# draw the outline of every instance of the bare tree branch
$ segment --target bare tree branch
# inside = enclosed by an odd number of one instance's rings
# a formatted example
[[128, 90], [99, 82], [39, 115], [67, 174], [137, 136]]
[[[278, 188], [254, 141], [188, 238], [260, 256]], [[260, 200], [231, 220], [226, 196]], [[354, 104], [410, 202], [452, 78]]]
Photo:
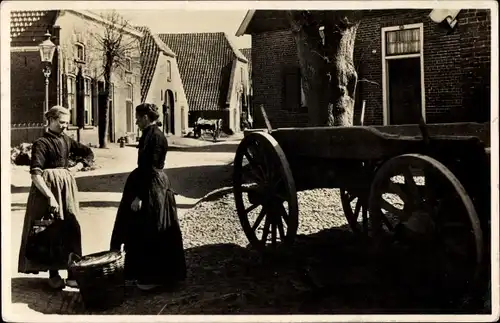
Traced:
[[364, 82], [372, 84], [379, 86], [380, 86], [380, 84], [376, 82], [363, 78], [364, 79], [360, 79], [356, 82], [360, 83], [358, 82]]
[[139, 42], [132, 36], [128, 37], [127, 29], [132, 28], [129, 22], [120, 15], [115, 10], [111, 10], [98, 14], [101, 18], [108, 22], [96, 30], [90, 32], [92, 40], [96, 43], [93, 47], [94, 52], [91, 56], [95, 77], [104, 78], [104, 92], [100, 94], [100, 99], [103, 102], [99, 112], [99, 146], [104, 149], [107, 144], [107, 138], [109, 111], [108, 105], [112, 81], [116, 76], [122, 77], [121, 73], [116, 73], [119, 69], [125, 67], [125, 63], [127, 59], [132, 57], [134, 52], [139, 51]]

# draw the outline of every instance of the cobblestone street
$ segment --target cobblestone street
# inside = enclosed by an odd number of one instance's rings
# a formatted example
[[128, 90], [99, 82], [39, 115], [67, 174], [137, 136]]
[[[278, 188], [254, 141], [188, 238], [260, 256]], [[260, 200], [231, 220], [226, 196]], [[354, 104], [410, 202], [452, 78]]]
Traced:
[[[137, 152], [133, 147], [119, 148], [113, 145], [109, 150], [93, 149], [96, 156], [97, 170], [76, 173], [77, 184], [79, 188], [80, 210], [79, 218], [82, 234], [83, 254], [88, 254], [108, 249], [110, 237], [122, 191], [128, 174], [135, 168]], [[166, 170], [177, 193], [178, 212], [181, 218], [201, 197], [222, 186], [226, 186], [232, 170], [231, 163], [238, 142], [226, 142], [202, 147], [172, 147], [168, 153]], [[12, 312], [23, 314], [32, 314], [38, 311], [58, 313], [70, 313], [74, 310], [76, 293], [70, 290], [54, 294], [44, 289], [44, 279], [49, 274], [43, 273], [37, 276], [17, 274], [17, 265], [25, 208], [31, 182], [28, 167], [13, 166], [11, 180], [11, 242], [12, 304]], [[137, 301], [136, 306], [147, 306]]]

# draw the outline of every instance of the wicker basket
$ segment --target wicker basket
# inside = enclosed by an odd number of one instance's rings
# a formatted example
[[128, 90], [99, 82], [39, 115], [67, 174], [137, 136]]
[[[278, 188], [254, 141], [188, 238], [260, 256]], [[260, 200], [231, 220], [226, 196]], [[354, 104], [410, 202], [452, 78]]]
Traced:
[[122, 304], [125, 296], [125, 280], [124, 271], [125, 253], [122, 244], [121, 251], [107, 251], [96, 253], [82, 257], [74, 254], [70, 254], [69, 259], [69, 269], [78, 283], [83, 302], [86, 308], [91, 309], [105, 310]]

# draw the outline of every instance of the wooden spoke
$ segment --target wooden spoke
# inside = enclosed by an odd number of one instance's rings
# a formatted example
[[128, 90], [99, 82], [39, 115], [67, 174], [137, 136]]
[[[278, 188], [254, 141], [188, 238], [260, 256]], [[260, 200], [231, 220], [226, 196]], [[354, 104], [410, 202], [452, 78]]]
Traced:
[[368, 232], [368, 211], [366, 206], [362, 208], [362, 216], [363, 232]]
[[[261, 183], [265, 181], [265, 173], [261, 166], [247, 153], [246, 152], [244, 156], [247, 158], [251, 167], [249, 169], [252, 174], [257, 181]], [[260, 171], [260, 174], [257, 173], [257, 170]]]
[[[367, 199], [363, 197], [359, 197], [355, 194], [344, 189], [340, 189], [340, 193], [341, 201], [345, 216], [348, 223], [352, 231], [356, 233], [368, 234], [368, 228], [367, 221], [368, 217], [367, 206]], [[362, 214], [364, 223], [361, 229], [358, 224], [358, 219], [360, 218], [360, 214]], [[354, 211], [351, 204], [357, 197], [357, 201], [355, 202]]]
[[258, 227], [261, 223], [266, 214], [265, 209], [264, 207], [263, 207], [260, 212], [256, 220], [256, 221], [252, 227], [252, 231], [256, 231]]
[[403, 210], [397, 208], [386, 200], [382, 198], [381, 197], [380, 207], [384, 210], [388, 211], [391, 214], [397, 216], [403, 216], [404, 218], [405, 221], [409, 216], [407, 216]]
[[[276, 242], [278, 233], [282, 236], [280, 240], [289, 246], [294, 241], [298, 226], [298, 205], [295, 184], [289, 164], [282, 149], [271, 135], [261, 132], [254, 132], [244, 137], [238, 147], [235, 155], [233, 177], [233, 189], [237, 213], [243, 229], [252, 247], [262, 252], [266, 248], [267, 237], [271, 231], [273, 241]], [[247, 176], [244, 171], [244, 158], [248, 159], [249, 176], [256, 182], [246, 187]], [[251, 223], [249, 212], [254, 210], [259, 205], [263, 206], [255, 221]], [[262, 226], [264, 221], [262, 240], [257, 236], [257, 228]], [[288, 212], [282, 207], [285, 200], [288, 205]], [[247, 208], [245, 204], [247, 199], [250, 200], [251, 206]], [[279, 209], [272, 205], [277, 202], [281, 202]], [[281, 216], [285, 221], [285, 227]]]
[[289, 216], [286, 210], [283, 205], [284, 204], [279, 204], [281, 205], [277, 208], [281, 211], [280, 214], [282, 219], [283, 217], [283, 219], [288, 226], [289, 222]]
[[387, 217], [384, 215], [382, 215], [381, 219], [382, 223], [386, 226], [389, 231], [393, 232], [395, 228], [394, 227]]
[[267, 238], [269, 234], [271, 224], [271, 220], [269, 216], [267, 216], [265, 220], [262, 237], [261, 241], [265, 244], [263, 245], [265, 245], [267, 241]]
[[356, 202], [354, 214], [354, 218], [357, 220], [358, 219], [361, 208], [361, 201], [358, 199]]
[[[379, 167], [374, 177], [370, 190], [369, 207], [372, 230], [375, 239], [381, 243], [398, 242], [399, 250], [405, 250], [403, 246], [411, 247], [412, 252], [407, 254], [409, 258], [413, 253], [418, 255], [415, 259], [418, 263], [404, 261], [422, 274], [414, 276], [428, 281], [430, 275], [439, 281], [454, 287], [466, 288], [477, 281], [483, 261], [484, 245], [481, 227], [477, 214], [471, 199], [458, 179], [448, 168], [438, 161], [428, 156], [417, 154], [407, 154], [392, 158]], [[401, 210], [382, 199], [388, 190], [402, 198], [405, 207]], [[416, 174], [424, 174], [425, 184], [418, 186], [410, 170], [416, 170]], [[400, 174], [404, 175], [404, 185], [393, 185], [391, 178]], [[391, 214], [390, 219], [398, 229], [392, 229], [386, 225], [389, 219], [383, 214], [382, 209], [386, 210]], [[447, 240], [455, 240], [455, 244], [450, 244]], [[386, 250], [397, 250], [391, 247]], [[389, 235], [393, 239], [385, 239]]]
[[252, 205], [246, 209], [245, 208], [245, 213], [248, 214], [252, 211], [256, 209], [259, 205], [260, 204], [254, 204]]
[[283, 225], [282, 219], [283, 218], [279, 217], [276, 222], [277, 222], [278, 232], [279, 230], [280, 240], [283, 241], [284, 241], [286, 236], [285, 233]]
[[271, 232], [272, 242], [273, 246], [276, 246], [277, 242], [277, 226], [275, 221], [273, 221], [271, 225]]
[[280, 185], [285, 184], [283, 181], [283, 179], [280, 175], [278, 178], [274, 178], [271, 180], [273, 180], [272, 182], [274, 183], [274, 187], [275, 189], [279, 187]]
[[408, 189], [414, 201], [418, 199], [420, 199], [419, 194], [419, 190], [415, 181], [412, 173], [409, 168], [404, 168], [403, 171], [403, 175], [405, 180], [405, 184], [404, 184]]
[[404, 191], [401, 184], [392, 182], [393, 181], [389, 181], [388, 184], [387, 193], [393, 193], [399, 196], [401, 199], [405, 204], [409, 202], [410, 202], [408, 196]]
[[274, 196], [281, 200], [282, 201], [286, 201], [289, 199], [283, 195], [279, 193], [274, 193]]

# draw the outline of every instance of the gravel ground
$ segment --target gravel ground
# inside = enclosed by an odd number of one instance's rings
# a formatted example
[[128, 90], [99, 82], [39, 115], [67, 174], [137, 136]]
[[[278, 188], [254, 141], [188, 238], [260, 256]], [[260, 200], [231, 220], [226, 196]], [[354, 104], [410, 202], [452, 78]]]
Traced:
[[395, 275], [397, 271], [407, 270], [407, 267], [396, 267], [395, 258], [375, 252], [369, 240], [356, 237], [349, 230], [341, 209], [338, 190], [328, 189], [317, 189], [298, 193], [300, 225], [295, 245], [287, 252], [283, 250], [261, 256], [247, 247], [248, 241], [242, 230], [236, 214], [233, 194], [228, 194], [216, 199], [200, 203], [181, 219], [188, 264], [188, 278], [184, 287], [174, 298], [178, 300], [162, 309], [162, 314], [325, 314], [422, 313], [443, 313], [450, 304], [420, 288], [411, 292], [407, 289], [416, 281], [409, 270], [402, 276]]
[[[465, 308], [445, 302], [438, 295], [439, 290], [426, 289], [411, 268], [411, 262], [399, 267], [402, 258], [394, 252], [377, 253], [370, 240], [354, 236], [348, 228], [341, 209], [338, 190], [328, 189], [318, 189], [298, 193], [300, 221], [296, 242], [290, 250], [279, 249], [275, 252], [261, 255], [247, 247], [248, 242], [237, 217], [232, 193], [216, 196], [197, 205], [180, 218], [189, 277], [177, 291], [154, 294], [142, 293], [134, 287], [126, 289], [127, 297], [122, 305], [103, 312], [88, 312], [84, 310], [77, 291], [63, 291], [64, 309], [53, 309], [50, 313], [97, 314], [134, 314], [138, 315], [199, 314], [378, 314], [463, 313]], [[24, 288], [37, 292], [36, 281], [26, 281]], [[409, 290], [417, 284], [417, 289]]]

